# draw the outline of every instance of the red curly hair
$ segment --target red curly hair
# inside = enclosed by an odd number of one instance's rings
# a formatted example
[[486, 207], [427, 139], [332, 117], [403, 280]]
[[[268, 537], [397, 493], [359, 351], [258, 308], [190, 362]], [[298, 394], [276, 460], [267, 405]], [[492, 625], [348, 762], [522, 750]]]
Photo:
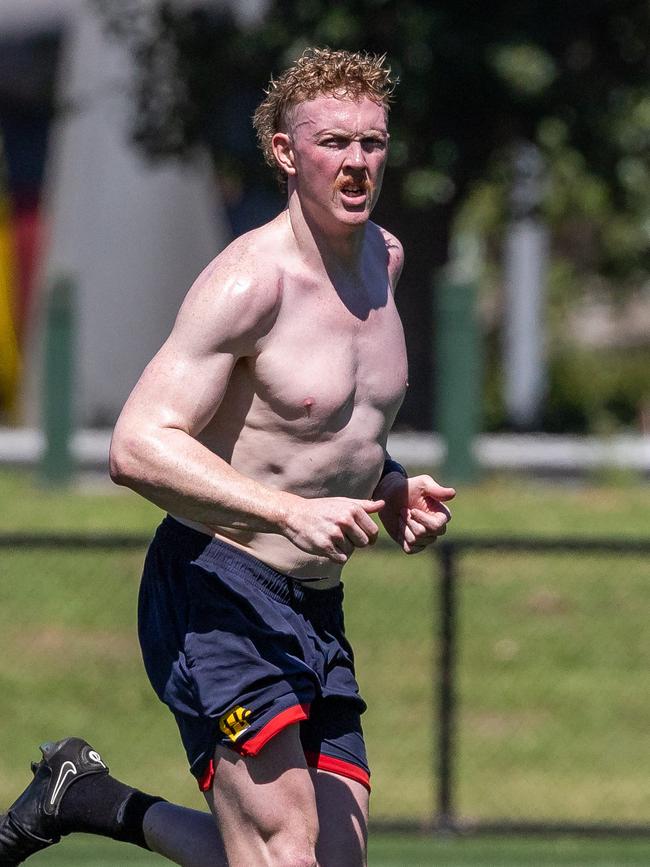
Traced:
[[285, 129], [289, 112], [296, 104], [312, 99], [320, 95], [333, 95], [358, 99], [365, 96], [388, 109], [397, 83], [391, 76], [391, 68], [385, 65], [385, 55], [379, 56], [361, 52], [351, 52], [339, 50], [307, 48], [293, 64], [276, 79], [271, 78], [265, 98], [254, 113], [253, 124], [266, 162], [277, 171], [281, 180], [285, 179], [284, 173], [279, 170], [273, 154], [272, 139], [276, 133]]

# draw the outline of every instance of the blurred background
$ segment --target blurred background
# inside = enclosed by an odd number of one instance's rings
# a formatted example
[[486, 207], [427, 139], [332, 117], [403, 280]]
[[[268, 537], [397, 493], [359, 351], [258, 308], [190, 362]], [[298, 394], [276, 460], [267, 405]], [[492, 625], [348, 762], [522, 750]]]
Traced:
[[[37, 423], [40, 400], [37, 393], [47, 297], [60, 277], [75, 284], [75, 422], [91, 429], [111, 425], [139, 372], [164, 337], [180, 300], [196, 272], [234, 236], [267, 221], [283, 207], [281, 195], [257, 148], [250, 119], [268, 81], [307, 45], [359, 48], [385, 54], [401, 85], [391, 113], [391, 163], [375, 218], [402, 238], [408, 258], [397, 299], [408, 337], [411, 388], [398, 419], [397, 430], [436, 431], [444, 424], [448, 389], [454, 390], [454, 347], [443, 347], [448, 280], [470, 283], [459, 341], [476, 342], [477, 417], [471, 420], [477, 432], [529, 431], [600, 435], [648, 432], [650, 354], [650, 118], [648, 8], [645, 2], [541, 3], [498, 2], [487, 15], [472, 4], [374, 1], [345, 3], [202, 0], [105, 0], [5, 0], [0, 16], [0, 131], [3, 142], [1, 413], [6, 423]], [[462, 265], [453, 276], [440, 270], [451, 260]]]
[[[375, 815], [388, 827], [575, 827], [646, 833], [650, 823], [649, 712], [643, 682], [650, 656], [647, 620], [650, 441], [650, 8], [646, 0], [609, 0], [477, 3], [376, 0], [2, 0], [0, 21], [0, 538], [8, 576], [0, 593], [3, 646], [15, 666], [4, 678], [2, 742], [17, 745], [0, 759], [0, 807], [11, 801], [33, 744], [71, 725], [99, 735], [138, 776], [151, 771], [142, 754], [148, 732], [165, 758], [158, 769], [165, 796], [192, 799], [174, 734], [143, 680], [131, 622], [143, 545], [158, 516], [155, 509], [105, 485], [109, 431], [143, 367], [166, 337], [180, 302], [195, 276], [232, 238], [276, 216], [284, 202], [255, 142], [250, 119], [268, 81], [310, 44], [383, 53], [400, 82], [391, 112], [390, 165], [374, 218], [402, 239], [407, 259], [397, 298], [407, 337], [411, 384], [388, 447], [398, 460], [460, 486], [452, 535], [460, 547], [406, 562], [388, 549], [359, 558], [348, 579], [349, 623], [371, 705], [367, 726], [376, 772]], [[32, 701], [55, 681], [63, 693], [81, 690], [73, 703]], [[118, 732], [136, 716], [144, 721], [125, 754]], [[428, 863], [426, 855], [400, 856], [404, 842], [380, 864]], [[413, 738], [396, 740], [407, 705], [413, 716]], [[436, 863], [457, 863], [449, 850]], [[556, 852], [548, 863], [572, 863]]]

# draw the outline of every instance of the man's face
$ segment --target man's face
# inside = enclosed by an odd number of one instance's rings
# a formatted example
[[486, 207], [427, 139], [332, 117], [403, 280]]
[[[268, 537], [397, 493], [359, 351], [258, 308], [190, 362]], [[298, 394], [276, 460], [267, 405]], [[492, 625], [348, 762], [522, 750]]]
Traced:
[[366, 97], [356, 100], [326, 96], [321, 96], [299, 104], [293, 110], [289, 125], [289, 133], [293, 146], [295, 173], [293, 177], [303, 209], [322, 226], [357, 226], [366, 222], [379, 196], [387, 154], [388, 138], [386, 112], [384, 108]]

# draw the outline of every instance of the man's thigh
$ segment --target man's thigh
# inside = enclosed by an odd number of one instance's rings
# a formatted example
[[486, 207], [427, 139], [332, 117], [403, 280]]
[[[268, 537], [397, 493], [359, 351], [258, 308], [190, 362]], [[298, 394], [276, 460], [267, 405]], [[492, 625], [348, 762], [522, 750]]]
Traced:
[[316, 864], [315, 847], [318, 834], [318, 820], [316, 798], [312, 776], [307, 767], [297, 725], [291, 725], [275, 736], [255, 757], [241, 756], [230, 748], [218, 746], [215, 753], [215, 774], [212, 789], [204, 794], [217, 821], [231, 867], [249, 867], [253, 865]]
[[367, 788], [357, 781], [326, 771], [312, 770], [320, 830], [316, 850], [319, 867], [365, 867], [366, 863], [368, 811], [369, 807], [369, 793]]

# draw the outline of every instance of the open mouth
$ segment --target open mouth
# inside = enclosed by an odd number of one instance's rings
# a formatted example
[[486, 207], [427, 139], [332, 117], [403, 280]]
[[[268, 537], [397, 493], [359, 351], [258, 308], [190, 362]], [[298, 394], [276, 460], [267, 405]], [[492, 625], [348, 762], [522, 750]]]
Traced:
[[367, 196], [367, 186], [364, 184], [344, 184], [339, 186], [339, 190], [343, 199], [353, 203], [360, 204], [364, 202]]

